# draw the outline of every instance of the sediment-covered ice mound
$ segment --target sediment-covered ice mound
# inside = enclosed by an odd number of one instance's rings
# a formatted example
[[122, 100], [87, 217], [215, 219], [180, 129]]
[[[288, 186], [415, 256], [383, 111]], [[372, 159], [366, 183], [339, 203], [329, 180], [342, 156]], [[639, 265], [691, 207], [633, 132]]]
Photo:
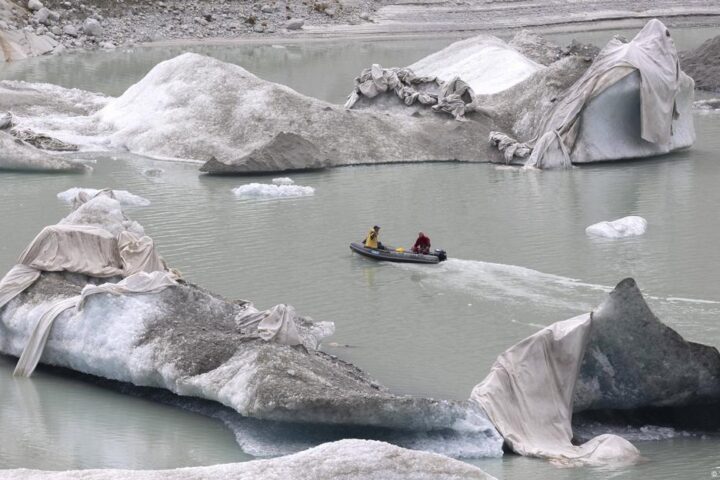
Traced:
[[683, 69], [695, 80], [696, 88], [711, 91], [720, 92], [720, 34], [706, 41], [697, 48], [691, 51], [681, 52], [680, 58]]
[[720, 406], [720, 354], [716, 348], [688, 342], [653, 315], [633, 279], [625, 279], [616, 286], [603, 303], [589, 313], [551, 325], [515, 345], [499, 356], [487, 378], [473, 389], [471, 399], [480, 404], [513, 450], [524, 455], [541, 457], [566, 465], [598, 465], [634, 463], [640, 460], [639, 452], [627, 441], [615, 435], [602, 434], [581, 445], [573, 444], [572, 420], [574, 415], [588, 415], [600, 422], [618, 421], [624, 426], [637, 422], [648, 422], [665, 427], [693, 428], [702, 431], [720, 431], [720, 423], [714, 414]]
[[76, 479], [91, 480], [188, 480], [211, 479], [275, 480], [449, 480], [490, 480], [494, 478], [475, 466], [435, 454], [404, 449], [382, 442], [362, 440], [343, 440], [316, 447], [296, 454], [273, 459], [170, 470], [91, 470], [56, 472], [29, 470], [5, 470], [2, 476], [9, 480], [72, 480]]
[[647, 229], [647, 221], [643, 217], [635, 216], [628, 216], [612, 221], [604, 221], [588, 226], [585, 231], [589, 235], [615, 239], [620, 238], [643, 235]]
[[36, 171], [55, 172], [85, 172], [91, 170], [90, 166], [65, 155], [56, 155], [50, 154], [16, 138], [8, 133], [0, 131], [0, 170]]
[[95, 114], [100, 134], [108, 136], [109, 146], [151, 156], [209, 161], [203, 170], [209, 173], [231, 173], [292, 170], [342, 165], [425, 160], [482, 160], [488, 148], [476, 140], [478, 126], [459, 124], [440, 118], [397, 118], [372, 112], [348, 112], [341, 108], [300, 94], [287, 87], [262, 80], [238, 66], [196, 54], [187, 53], [157, 65], [140, 81]]

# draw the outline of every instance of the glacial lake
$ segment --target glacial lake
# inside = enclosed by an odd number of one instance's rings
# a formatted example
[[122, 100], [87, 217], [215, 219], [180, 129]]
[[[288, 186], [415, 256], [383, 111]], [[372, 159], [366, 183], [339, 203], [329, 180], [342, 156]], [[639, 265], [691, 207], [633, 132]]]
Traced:
[[[55, 194], [75, 186], [126, 189], [153, 202], [147, 207], [128, 208], [126, 214], [143, 224], [167, 261], [189, 280], [229, 298], [251, 299], [259, 308], [287, 302], [312, 319], [335, 321], [337, 331], [323, 349], [359, 366], [395, 392], [462, 400], [487, 373], [498, 353], [545, 325], [591, 310], [620, 279], [634, 276], [656, 314], [687, 339], [720, 347], [720, 224], [717, 217], [720, 204], [720, 114], [695, 114], [697, 142], [691, 150], [653, 159], [591, 166], [556, 172], [522, 171], [484, 164], [424, 164], [343, 168], [291, 175], [296, 184], [315, 188], [315, 195], [300, 198], [263, 200], [236, 198], [231, 189], [250, 182], [270, 183], [272, 176], [217, 178], [198, 175], [197, 165], [159, 161], [127, 154], [84, 154], [98, 162], [91, 175], [58, 175], [0, 172], [0, 271], [5, 272], [43, 226], [55, 223], [70, 211]], [[13, 359], [0, 357], [0, 467], [57, 469], [92, 468], [166, 468], [248, 460], [232, 432], [216, 419], [122, 393], [41, 368], [30, 380], [12, 378]], [[260, 76], [329, 101], [342, 102], [358, 72], [369, 64], [406, 65], [453, 42], [454, 38], [384, 42], [312, 42], [296, 45], [261, 45], [142, 48], [37, 59], [0, 66], [0, 78], [54, 83], [117, 95], [161, 61], [189, 49], [237, 63]], [[499, 478], [709, 478], [720, 463], [720, 439], [690, 436], [649, 427], [631, 438], [648, 462], [621, 470], [557, 469], [544, 461], [507, 455], [501, 459], [469, 460]], [[372, 262], [351, 254], [347, 244], [360, 239], [372, 224], [381, 224], [383, 242], [408, 246], [423, 229], [452, 259], [438, 266], [402, 266]], [[586, 236], [586, 225], [636, 214], [648, 219], [647, 234], [617, 241]], [[680, 49], [694, 47], [713, 34], [712, 30], [682, 30], [675, 35]], [[608, 39], [612, 32], [592, 32], [587, 39]], [[162, 169], [160, 175], [147, 175], [147, 169]]]

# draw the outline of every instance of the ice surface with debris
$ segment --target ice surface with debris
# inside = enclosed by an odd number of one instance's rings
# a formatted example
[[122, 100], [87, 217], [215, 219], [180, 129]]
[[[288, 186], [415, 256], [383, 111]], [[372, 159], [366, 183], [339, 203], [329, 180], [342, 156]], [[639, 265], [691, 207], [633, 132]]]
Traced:
[[586, 228], [586, 233], [589, 235], [615, 239], [633, 236], [643, 235], [647, 229], [647, 220], [639, 216], [628, 216], [612, 221], [604, 221], [591, 225]]

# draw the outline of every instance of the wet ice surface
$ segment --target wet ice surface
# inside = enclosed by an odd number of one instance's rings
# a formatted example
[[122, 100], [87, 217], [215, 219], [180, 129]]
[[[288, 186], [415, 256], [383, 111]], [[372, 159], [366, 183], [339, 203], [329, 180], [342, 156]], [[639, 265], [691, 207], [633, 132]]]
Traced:
[[[271, 202], [237, 202], [230, 190], [246, 182], [272, 184], [272, 177], [212, 178], [197, 176], [196, 165], [181, 165], [118, 154], [83, 154], [99, 161], [93, 174], [52, 176], [7, 173], [0, 176], [0, 228], [5, 234], [0, 245], [0, 270], [6, 271], [38, 230], [67, 214], [67, 207], [55, 195], [75, 186], [122, 189], [152, 201], [150, 206], [131, 212], [157, 241], [162, 254], [192, 281], [230, 298], [249, 298], [262, 308], [286, 301], [317, 320], [335, 320], [338, 332], [330, 340], [353, 348], [326, 345], [325, 350], [357, 364], [394, 391], [445, 398], [466, 398], [501, 351], [545, 325], [590, 309], [621, 277], [635, 276], [655, 313], [689, 339], [720, 346], [720, 272], [711, 266], [720, 264], [716, 207], [720, 202], [718, 162], [720, 115], [695, 115], [699, 143], [690, 151], [652, 160], [580, 168], [567, 172], [502, 171], [486, 165], [414, 165], [347, 168], [294, 175], [296, 184], [316, 187], [315, 196]], [[255, 454], [270, 443], [282, 448], [277, 453], [327, 438], [313, 429], [293, 435], [268, 423], [229, 430], [219, 421], [47, 374], [35, 377], [30, 384], [37, 394], [4, 395], [0, 431], [23, 442], [2, 442], [0, 465], [51, 468], [110, 467], [159, 468], [247, 459], [237, 444]], [[660, 440], [642, 439], [636, 445], [651, 462], [626, 471], [560, 470], [537, 460], [515, 457], [472, 461], [499, 478], [544, 478], [708, 478], [717, 463], [718, 439], [677, 436]], [[440, 47], [437, 43], [392, 62], [371, 51], [356, 65], [346, 65], [349, 80], [331, 88], [297, 67], [308, 54], [325, 62], [326, 49], [288, 48], [275, 66], [263, 64], [264, 49], [243, 51], [251, 63], [308, 94], [344, 97], [353, 76], [371, 60], [387, 64], [407, 64]], [[384, 242], [410, 246], [420, 228], [431, 236], [434, 246], [447, 249], [452, 260], [438, 266], [406, 267], [372, 262], [350, 254], [347, 243], [359, 240], [372, 224], [381, 224]], [[586, 236], [585, 227], [602, 219], [612, 219], [641, 214], [651, 226], [645, 235], [613, 241]], [[104, 76], [106, 84], [120, 82], [136, 68], [137, 79], [148, 71], [128, 53], [122, 76]], [[55, 66], [52, 75], [80, 78], [73, 70], [85, 60]], [[10, 385], [11, 364], [4, 363], [2, 385]], [[43, 75], [37, 63], [22, 75]], [[666, 434], [649, 428], [647, 436]], [[278, 69], [284, 60], [294, 68]], [[51, 451], [49, 444], [69, 447]]]

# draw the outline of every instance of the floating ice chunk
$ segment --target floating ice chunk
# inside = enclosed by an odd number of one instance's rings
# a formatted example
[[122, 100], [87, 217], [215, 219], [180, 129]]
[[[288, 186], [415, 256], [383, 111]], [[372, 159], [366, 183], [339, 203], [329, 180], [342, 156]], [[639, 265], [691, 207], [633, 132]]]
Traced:
[[[313, 187], [290, 184], [269, 184], [252, 183], [233, 188], [233, 192], [237, 197], [254, 198], [290, 198], [295, 197], [310, 196], [314, 195], [315, 191]], [[273, 179], [276, 180], [290, 180], [288, 179]]]
[[278, 177], [272, 179], [272, 183], [275, 185], [294, 185], [295, 182], [290, 178], [288, 177]]
[[644, 218], [637, 216], [628, 216], [612, 221], [605, 221], [594, 224], [586, 228], [586, 234], [610, 238], [620, 238], [645, 234], [647, 227], [647, 222]]
[[[122, 206], [148, 206], [151, 202], [143, 197], [135, 195], [125, 190], [112, 190], [112, 195]], [[67, 203], [72, 204], [80, 193], [84, 193], [91, 197], [95, 196], [100, 190], [90, 188], [74, 187], [59, 193], [58, 192], [57, 197]]]

